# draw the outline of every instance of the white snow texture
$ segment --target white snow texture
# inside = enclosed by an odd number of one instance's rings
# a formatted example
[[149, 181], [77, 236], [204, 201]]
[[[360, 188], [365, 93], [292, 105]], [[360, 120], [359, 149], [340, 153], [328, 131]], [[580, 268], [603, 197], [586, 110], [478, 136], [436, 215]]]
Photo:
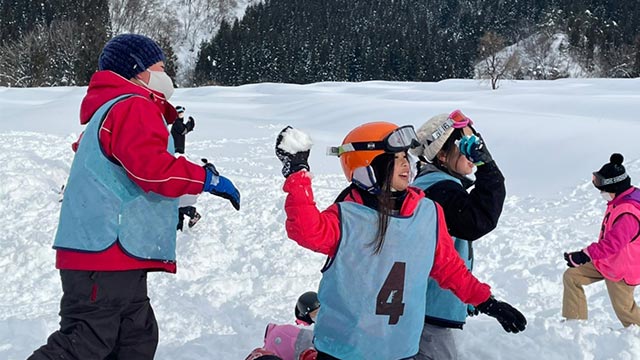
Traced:
[[[563, 252], [579, 250], [596, 240], [606, 204], [591, 183], [591, 173], [607, 162], [612, 152], [622, 153], [633, 184], [640, 179], [638, 135], [640, 131], [640, 79], [565, 79], [553, 81], [503, 81], [499, 89], [491, 92], [487, 83], [471, 80], [448, 80], [435, 83], [388, 82], [292, 84], [255, 84], [236, 87], [210, 87], [177, 89], [171, 102], [188, 107], [199, 126], [187, 136], [186, 153], [191, 159], [208, 158], [242, 193], [242, 211], [236, 212], [226, 200], [203, 193], [196, 204], [203, 219], [177, 236], [178, 274], [153, 273], [148, 276], [149, 294], [159, 324], [160, 340], [156, 358], [164, 360], [243, 359], [254, 348], [261, 345], [267, 322], [293, 323], [295, 300], [305, 291], [317, 289], [325, 257], [298, 246], [285, 235], [281, 166], [272, 149], [277, 135], [286, 125], [305, 130], [322, 149], [338, 144], [351, 129], [368, 121], [386, 121], [418, 127], [433, 115], [460, 109], [472, 119], [506, 178], [507, 198], [499, 224], [490, 234], [475, 242], [475, 275], [492, 286], [494, 295], [520, 309], [528, 318], [528, 327], [522, 334], [506, 334], [495, 319], [482, 315], [470, 318], [463, 331], [454, 331], [461, 360], [563, 360], [640, 359], [640, 327], [623, 328], [612, 310], [603, 282], [586, 287], [590, 320], [563, 322], [561, 315]], [[0, 359], [24, 359], [45, 342], [48, 335], [58, 328], [61, 288], [52, 245], [60, 208], [58, 190], [66, 181], [73, 157], [70, 145], [83, 128], [78, 121], [79, 106], [87, 88], [83, 87], [59, 88], [0, 88], [0, 267], [4, 271], [0, 283]], [[324, 210], [347, 184], [337, 159], [312, 149], [309, 160], [315, 175], [313, 183], [317, 205]]]

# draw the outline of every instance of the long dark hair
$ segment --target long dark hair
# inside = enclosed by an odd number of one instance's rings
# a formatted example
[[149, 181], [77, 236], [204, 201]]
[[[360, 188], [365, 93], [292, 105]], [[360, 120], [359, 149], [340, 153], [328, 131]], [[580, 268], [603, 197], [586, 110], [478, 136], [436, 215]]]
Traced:
[[353, 190], [359, 193], [364, 205], [377, 211], [378, 213], [378, 220], [376, 236], [368, 245], [374, 247], [374, 255], [379, 254], [383, 246], [386, 234], [388, 228], [390, 215], [402, 205], [406, 191], [401, 192], [400, 196], [394, 196], [391, 185], [395, 163], [395, 154], [390, 153], [386, 153], [378, 156], [373, 160], [371, 166], [374, 171], [380, 191], [375, 195], [367, 191], [352, 183], [340, 193], [334, 202], [341, 202], [345, 200]]
[[376, 194], [378, 215], [378, 226], [376, 236], [374, 240], [369, 244], [374, 248], [374, 254], [379, 254], [384, 244], [386, 233], [388, 228], [390, 215], [394, 209], [394, 201], [392, 197], [391, 184], [394, 170], [395, 160], [395, 154], [389, 153], [385, 153], [374, 158], [371, 165], [374, 170], [380, 190], [379, 194]]
[[457, 148], [456, 141], [462, 138], [463, 132], [459, 129], [455, 129], [438, 152], [433, 160], [433, 164], [440, 168], [450, 174], [450, 172], [447, 166], [449, 164], [443, 163], [438, 157], [438, 153], [443, 152], [446, 157], [446, 162], [453, 153], [456, 148]]

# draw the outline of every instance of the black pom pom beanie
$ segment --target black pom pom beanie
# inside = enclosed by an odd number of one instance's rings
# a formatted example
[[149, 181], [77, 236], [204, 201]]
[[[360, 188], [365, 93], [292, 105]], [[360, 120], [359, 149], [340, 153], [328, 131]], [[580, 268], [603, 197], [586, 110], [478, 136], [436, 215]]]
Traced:
[[[593, 173], [594, 177], [594, 186], [600, 190], [611, 193], [619, 194], [631, 188], [631, 180], [624, 167], [622, 164], [624, 159], [622, 155], [618, 153], [613, 153], [610, 158], [610, 162], [604, 165], [597, 171]], [[599, 177], [599, 181], [595, 180]]]

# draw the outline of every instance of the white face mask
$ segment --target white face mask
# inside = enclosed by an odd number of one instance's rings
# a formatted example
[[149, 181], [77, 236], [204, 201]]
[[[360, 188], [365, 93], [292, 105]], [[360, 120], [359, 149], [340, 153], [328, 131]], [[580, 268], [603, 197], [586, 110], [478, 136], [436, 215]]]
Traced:
[[600, 194], [604, 200], [606, 200], [608, 202], [613, 200], [614, 198], [614, 194], [608, 192], [602, 191], [601, 190]]
[[173, 83], [170, 77], [163, 71], [152, 71], [147, 69], [150, 75], [149, 81], [147, 87], [151, 89], [159, 92], [163, 94], [168, 101], [170, 99], [174, 91]]

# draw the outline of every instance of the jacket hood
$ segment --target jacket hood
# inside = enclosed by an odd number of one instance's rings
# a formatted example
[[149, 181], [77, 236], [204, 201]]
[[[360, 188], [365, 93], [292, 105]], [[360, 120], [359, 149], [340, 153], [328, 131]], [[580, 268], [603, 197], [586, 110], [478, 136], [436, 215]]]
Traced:
[[80, 123], [84, 125], [89, 121], [98, 108], [110, 100], [118, 96], [126, 94], [136, 94], [148, 99], [156, 105], [163, 115], [168, 124], [171, 124], [178, 116], [174, 107], [164, 98], [163, 94], [134, 83], [111, 71], [98, 71], [92, 77], [88, 86], [87, 93], [82, 102], [80, 110]]

